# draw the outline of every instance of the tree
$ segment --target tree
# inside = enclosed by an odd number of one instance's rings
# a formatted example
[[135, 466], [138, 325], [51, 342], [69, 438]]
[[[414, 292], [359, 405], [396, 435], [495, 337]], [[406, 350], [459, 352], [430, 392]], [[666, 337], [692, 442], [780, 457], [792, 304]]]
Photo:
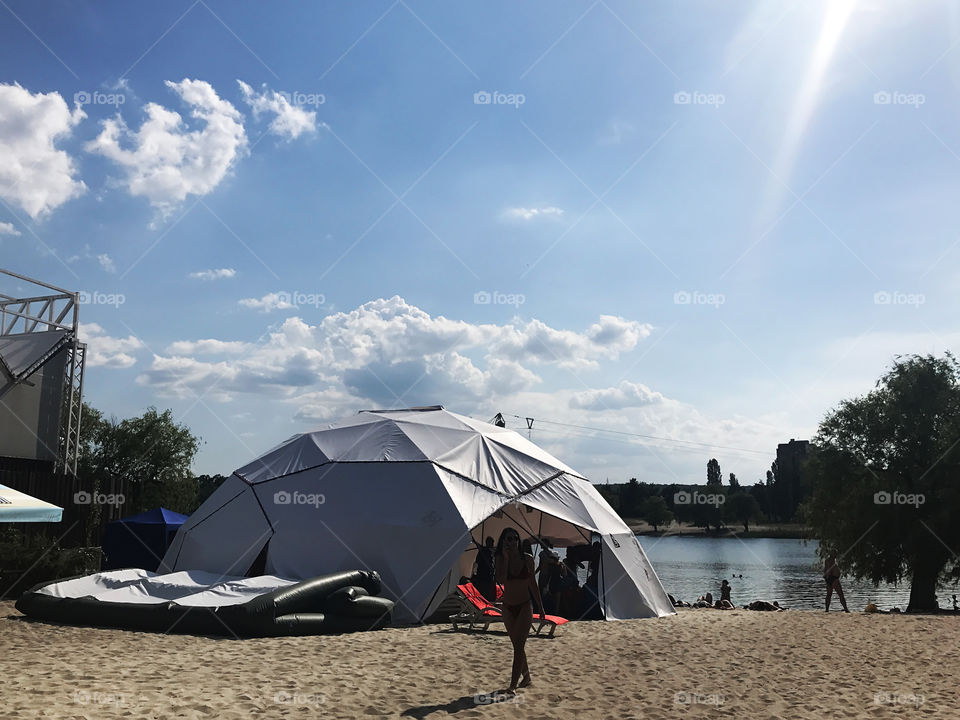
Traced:
[[640, 487], [636, 478], [631, 478], [621, 491], [620, 504], [620, 511], [623, 516], [628, 517], [636, 517], [640, 509], [641, 499]]
[[[619, 486], [612, 485], [608, 483], [593, 484], [599, 493], [611, 506], [618, 514], [623, 515], [620, 502], [620, 490]], [[213, 476], [217, 478], [222, 476]]]
[[719, 463], [715, 458], [712, 459], [707, 462], [707, 486], [710, 487], [714, 486], [718, 487], [722, 485], [722, 475]]
[[744, 528], [744, 532], [749, 532], [749, 522], [760, 518], [761, 514], [761, 508], [755, 497], [750, 492], [742, 491], [729, 495], [724, 506], [726, 515], [730, 519], [737, 521], [743, 524]]
[[91, 482], [94, 491], [103, 488], [128, 488], [130, 495], [124, 509], [132, 513], [163, 505], [173, 510], [192, 511], [195, 507], [197, 487], [190, 469], [200, 441], [187, 427], [176, 423], [169, 409], [161, 413], [151, 406], [142, 416], [123, 420], [105, 419], [101, 412], [84, 405], [80, 440], [81, 452], [78, 462], [78, 475]]
[[668, 509], [666, 502], [661, 495], [652, 495], [645, 500], [641, 507], [641, 517], [648, 523], [653, 526], [655, 532], [659, 531], [659, 526], [664, 525], [668, 526], [673, 521], [674, 517], [673, 513]]
[[729, 485], [731, 489], [738, 489], [740, 486], [739, 482], [735, 474], [731, 472], [729, 475]]
[[834, 551], [848, 572], [858, 578], [868, 578], [876, 584], [911, 579], [908, 612], [936, 609], [935, 593], [939, 581], [960, 571], [957, 558], [948, 548], [960, 546], [960, 524], [956, 520], [960, 504], [960, 365], [950, 353], [941, 358], [930, 355], [897, 357], [891, 369], [878, 381], [875, 389], [861, 397], [844, 401], [827, 415], [819, 427], [816, 443], [820, 449], [808, 462], [813, 493], [804, 508], [805, 518], [821, 539], [820, 552], [822, 558]]

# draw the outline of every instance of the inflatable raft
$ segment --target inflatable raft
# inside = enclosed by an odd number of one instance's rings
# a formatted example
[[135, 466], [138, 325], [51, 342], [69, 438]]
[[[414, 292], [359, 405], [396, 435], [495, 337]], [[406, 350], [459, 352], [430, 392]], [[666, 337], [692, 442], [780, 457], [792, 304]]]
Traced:
[[156, 632], [255, 637], [328, 634], [379, 629], [391, 623], [394, 602], [379, 596], [381, 582], [378, 573], [367, 571], [346, 571], [299, 581], [272, 576], [247, 577], [229, 577], [201, 571], [183, 571], [160, 575], [139, 568], [104, 572], [37, 585], [22, 595], [14, 606], [32, 620]]

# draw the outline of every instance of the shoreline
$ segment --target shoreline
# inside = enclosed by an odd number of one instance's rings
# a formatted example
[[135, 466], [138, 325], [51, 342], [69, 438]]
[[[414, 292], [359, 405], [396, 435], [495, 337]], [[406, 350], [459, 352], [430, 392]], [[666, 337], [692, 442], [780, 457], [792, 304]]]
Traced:
[[725, 527], [718, 531], [694, 526], [674, 526], [656, 531], [643, 520], [634, 518], [623, 518], [635, 535], [643, 536], [662, 537], [673, 536], [689, 538], [757, 538], [815, 540], [810, 529], [798, 524], [768, 525], [759, 525], [747, 532], [733, 527]]

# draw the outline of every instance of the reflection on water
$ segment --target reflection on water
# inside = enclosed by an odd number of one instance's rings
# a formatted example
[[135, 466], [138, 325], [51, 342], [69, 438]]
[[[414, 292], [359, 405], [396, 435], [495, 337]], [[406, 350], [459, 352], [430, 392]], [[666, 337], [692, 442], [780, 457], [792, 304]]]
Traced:
[[[777, 601], [786, 608], [801, 609], [823, 609], [825, 589], [817, 556], [818, 542], [792, 539], [739, 538], [706, 538], [637, 536], [667, 591], [676, 598], [691, 602], [707, 592], [712, 592], [715, 599], [719, 598], [721, 580], [727, 579], [732, 586], [731, 599], [738, 607], [755, 600]], [[869, 581], [859, 582], [845, 576], [841, 582], [851, 612], [861, 611], [868, 602], [875, 602], [882, 610], [896, 606], [905, 610], [909, 596], [909, 584], [873, 586]], [[940, 594], [938, 598], [942, 607], [949, 607], [949, 596]], [[835, 594], [831, 604], [831, 611], [842, 609]]]

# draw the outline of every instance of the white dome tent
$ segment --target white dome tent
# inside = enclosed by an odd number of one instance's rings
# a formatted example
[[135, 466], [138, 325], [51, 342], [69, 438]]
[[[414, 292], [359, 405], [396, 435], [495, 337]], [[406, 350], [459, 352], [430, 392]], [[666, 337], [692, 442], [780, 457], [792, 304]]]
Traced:
[[381, 573], [385, 595], [396, 602], [395, 620], [402, 623], [421, 622], [453, 591], [461, 575], [469, 575], [476, 548], [488, 534], [495, 537], [510, 523], [532, 538], [548, 538], [557, 548], [601, 541], [599, 596], [601, 608], [607, 620], [664, 616], [675, 610], [634, 534], [588, 480], [516, 432], [456, 414], [437, 406], [402, 410], [366, 411], [317, 431], [296, 435], [235, 472], [181, 527], [158, 572], [198, 570], [234, 575], [266, 573], [286, 578], [301, 579], [348, 569], [371, 569]]

